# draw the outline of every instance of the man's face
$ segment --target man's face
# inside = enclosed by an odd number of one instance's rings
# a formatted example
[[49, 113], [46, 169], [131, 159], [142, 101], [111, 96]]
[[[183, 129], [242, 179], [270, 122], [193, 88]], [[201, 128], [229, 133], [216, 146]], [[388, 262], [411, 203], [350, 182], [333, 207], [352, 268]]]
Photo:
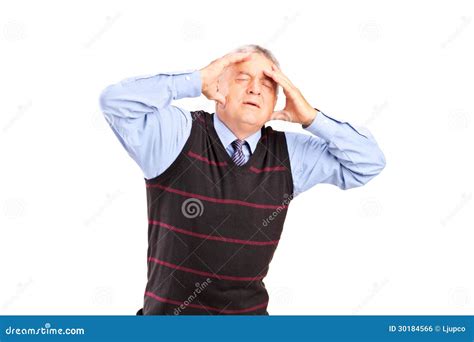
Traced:
[[277, 87], [277, 83], [264, 74], [262, 70], [271, 70], [272, 62], [263, 55], [258, 53], [252, 53], [250, 59], [246, 61], [230, 65], [221, 76], [219, 80], [219, 91], [226, 97], [226, 102], [225, 107], [218, 103], [217, 108], [220, 118], [227, 122], [233, 122], [259, 128], [269, 121], [276, 105], [277, 97], [276, 93]]

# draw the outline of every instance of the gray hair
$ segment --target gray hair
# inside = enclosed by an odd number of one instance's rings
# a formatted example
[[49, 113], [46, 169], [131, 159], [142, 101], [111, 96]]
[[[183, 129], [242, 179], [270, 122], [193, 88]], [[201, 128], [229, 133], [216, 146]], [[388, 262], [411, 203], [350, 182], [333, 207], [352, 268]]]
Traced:
[[232, 51], [232, 53], [251, 52], [259, 53], [263, 55], [268, 59], [274, 63], [280, 69], [280, 65], [278, 61], [274, 55], [271, 51], [259, 45], [253, 44], [247, 44], [249, 45], [244, 45], [237, 48]]
[[[271, 51], [259, 45], [253, 44], [246, 44], [248, 45], [243, 45], [231, 51], [231, 53], [252, 52], [261, 54], [272, 62], [280, 69], [280, 65], [279, 62]], [[277, 83], [276, 92], [277, 95], [278, 93], [279, 87]]]

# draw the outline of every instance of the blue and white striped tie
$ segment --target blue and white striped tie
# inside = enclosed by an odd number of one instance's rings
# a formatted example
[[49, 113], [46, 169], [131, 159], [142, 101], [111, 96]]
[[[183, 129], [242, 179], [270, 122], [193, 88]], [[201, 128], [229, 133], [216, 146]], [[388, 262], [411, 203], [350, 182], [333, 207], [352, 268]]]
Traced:
[[232, 156], [232, 159], [235, 164], [239, 166], [245, 164], [245, 157], [242, 150], [242, 146], [247, 142], [244, 140], [237, 139], [231, 143], [234, 149], [234, 152]]

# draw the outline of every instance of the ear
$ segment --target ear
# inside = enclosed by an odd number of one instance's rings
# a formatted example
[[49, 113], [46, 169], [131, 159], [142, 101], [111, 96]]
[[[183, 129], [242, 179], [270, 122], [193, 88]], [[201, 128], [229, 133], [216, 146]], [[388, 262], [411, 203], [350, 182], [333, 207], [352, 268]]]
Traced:
[[278, 99], [278, 94], [275, 94], [275, 96], [273, 104], [273, 111], [277, 103]]

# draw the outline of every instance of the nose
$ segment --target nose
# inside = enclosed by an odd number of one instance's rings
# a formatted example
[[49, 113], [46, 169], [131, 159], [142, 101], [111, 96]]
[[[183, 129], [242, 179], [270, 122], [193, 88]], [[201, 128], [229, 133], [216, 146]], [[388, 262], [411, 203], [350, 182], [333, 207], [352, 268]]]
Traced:
[[251, 81], [248, 88], [248, 91], [250, 94], [259, 95], [261, 94], [261, 86], [258, 80], [254, 79], [256, 80]]

